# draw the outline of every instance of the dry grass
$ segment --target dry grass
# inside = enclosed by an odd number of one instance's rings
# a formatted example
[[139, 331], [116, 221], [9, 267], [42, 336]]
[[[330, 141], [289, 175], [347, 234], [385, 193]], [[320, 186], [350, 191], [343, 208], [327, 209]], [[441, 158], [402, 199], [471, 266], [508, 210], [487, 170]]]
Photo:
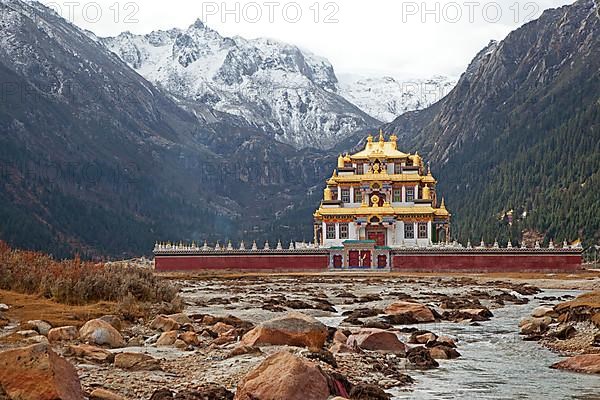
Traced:
[[151, 303], [172, 302], [177, 296], [178, 289], [168, 281], [154, 275], [151, 270], [132, 266], [109, 265], [87, 262], [78, 259], [58, 261], [42, 253], [12, 249], [4, 243], [0, 241], [0, 289], [13, 291], [26, 294], [33, 294], [68, 305], [83, 305], [105, 301], [114, 302], [133, 301]]
[[104, 302], [100, 302], [95, 304], [82, 306], [75, 306], [60, 304], [40, 296], [17, 293], [9, 291], [0, 290], [0, 303], [10, 304], [11, 308], [2, 314], [10, 319], [23, 322], [40, 319], [47, 321], [53, 326], [58, 326], [73, 325], [79, 327], [83, 325], [86, 321], [108, 314], [112, 314], [116, 311], [117, 307], [116, 303]]

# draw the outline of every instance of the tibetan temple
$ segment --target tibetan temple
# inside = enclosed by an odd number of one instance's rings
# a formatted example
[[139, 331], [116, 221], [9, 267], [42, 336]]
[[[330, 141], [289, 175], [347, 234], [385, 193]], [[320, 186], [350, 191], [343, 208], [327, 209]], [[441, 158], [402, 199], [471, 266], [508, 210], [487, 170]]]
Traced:
[[498, 271], [570, 271], [582, 268], [582, 248], [565, 245], [556, 248], [552, 243], [547, 249], [540, 246], [513, 248], [510, 242], [506, 248], [500, 248], [497, 243], [489, 247], [482, 242], [479, 246], [463, 245], [450, 241], [450, 214], [443, 199], [438, 196], [435, 179], [419, 154], [404, 153], [397, 148], [397, 138], [392, 134], [387, 141], [381, 131], [377, 140], [369, 135], [364, 149], [352, 155], [339, 156], [337, 166], [326, 183], [322, 200], [314, 215], [314, 242], [310, 244], [292, 242], [287, 249], [280, 242], [272, 249], [267, 241], [260, 249], [255, 241], [249, 250], [242, 241], [238, 249], [230, 243], [222, 247], [217, 243], [214, 247], [178, 244], [155, 244], [155, 268], [159, 271], [277, 271], [284, 272], [307, 271], [319, 272], [355, 270], [384, 271], [466, 271], [475, 272]]

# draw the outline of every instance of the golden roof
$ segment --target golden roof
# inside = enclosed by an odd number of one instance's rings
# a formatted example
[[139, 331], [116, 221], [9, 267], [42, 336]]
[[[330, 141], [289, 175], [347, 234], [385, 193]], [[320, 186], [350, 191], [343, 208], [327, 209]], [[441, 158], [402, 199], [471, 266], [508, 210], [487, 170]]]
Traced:
[[367, 142], [364, 150], [361, 151], [350, 156], [351, 160], [362, 159], [372, 159], [376, 158], [387, 159], [395, 159], [408, 158], [409, 154], [397, 150], [397, 137], [394, 135], [390, 136], [390, 141], [385, 141], [382, 130], [380, 131], [379, 140], [376, 142], [373, 141], [373, 137], [371, 135], [367, 138]]
[[351, 215], [362, 215], [366, 216], [375, 214], [380, 215], [414, 214], [429, 214], [439, 216], [448, 216], [450, 215], [445, 208], [442, 209], [434, 208], [430, 205], [426, 206], [412, 206], [394, 207], [388, 204], [381, 207], [376, 207], [368, 206], [352, 208], [351, 207], [327, 208], [320, 207], [314, 214], [315, 217], [324, 216]]

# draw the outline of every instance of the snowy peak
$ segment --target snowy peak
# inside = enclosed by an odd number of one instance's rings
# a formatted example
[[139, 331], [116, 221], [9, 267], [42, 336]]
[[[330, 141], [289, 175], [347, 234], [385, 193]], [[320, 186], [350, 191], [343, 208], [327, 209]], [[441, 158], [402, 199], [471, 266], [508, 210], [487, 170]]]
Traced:
[[198, 20], [186, 29], [174, 29], [167, 31], [156, 31], [146, 35], [136, 35], [126, 32], [116, 37], [103, 39], [103, 43], [129, 65], [145, 77], [175, 95], [190, 100], [204, 103], [220, 111], [236, 115], [280, 140], [300, 148], [311, 146], [323, 148], [335, 144], [339, 139], [358, 130], [377, 126], [380, 122], [336, 93], [338, 82], [333, 67], [327, 60], [288, 44], [262, 38], [249, 40], [239, 37], [224, 37]]
[[389, 122], [407, 112], [426, 108], [438, 101], [451, 91], [456, 84], [456, 80], [443, 76], [436, 76], [430, 79], [397, 79], [389, 76], [385, 76], [380, 78], [348, 76], [341, 76], [339, 85], [338, 93], [345, 98], [372, 116], [384, 122]]

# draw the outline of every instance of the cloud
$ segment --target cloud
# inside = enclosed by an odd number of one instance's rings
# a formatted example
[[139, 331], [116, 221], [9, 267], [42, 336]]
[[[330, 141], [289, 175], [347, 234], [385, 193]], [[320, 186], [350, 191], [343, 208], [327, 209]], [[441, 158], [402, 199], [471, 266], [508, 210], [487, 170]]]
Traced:
[[543, 10], [573, 2], [562, 0], [524, 1], [507, 0], [493, 1], [423, 1], [365, 0], [323, 1], [308, 0], [286, 1], [214, 1], [171, 0], [167, 2], [156, 0], [121, 1], [109, 0], [82, 1], [62, 0], [52, 1], [42, 0], [72, 22], [101, 36], [112, 36], [124, 31], [147, 33], [158, 29], [185, 28], [199, 18], [223, 35], [232, 36], [238, 35], [248, 38], [267, 37], [294, 44], [329, 59], [338, 72], [372, 75], [389, 75], [400, 78], [429, 77], [436, 74], [458, 76], [466, 67], [474, 55], [492, 39], [501, 40], [511, 31], [541, 14]]

